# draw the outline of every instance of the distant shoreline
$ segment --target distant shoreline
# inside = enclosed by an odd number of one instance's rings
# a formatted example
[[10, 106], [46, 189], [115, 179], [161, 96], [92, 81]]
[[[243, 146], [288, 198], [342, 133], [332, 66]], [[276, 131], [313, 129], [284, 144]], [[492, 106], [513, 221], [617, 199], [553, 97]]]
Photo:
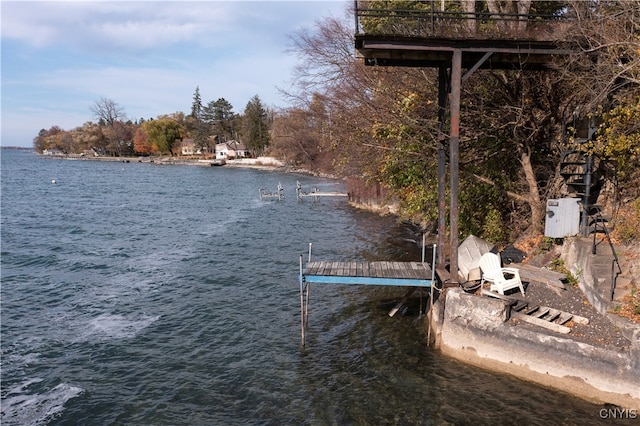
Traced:
[[35, 151], [33, 148], [29, 147], [11, 146], [0, 146], [0, 149], [5, 150], [12, 150], [31, 151]]
[[51, 155], [45, 155], [36, 153], [32, 148], [12, 147], [1, 147], [7, 149], [30, 151], [43, 158], [52, 159], [77, 161], [81, 160], [92, 161], [101, 161], [131, 163], [147, 163], [163, 165], [187, 165], [207, 167], [218, 166], [255, 168], [274, 170], [286, 170], [287, 166], [281, 161], [273, 157], [263, 157], [219, 160], [221, 159], [211, 159], [193, 158], [182, 156], [127, 156], [119, 157], [97, 156], [87, 156], [79, 154]]
[[[101, 161], [131, 163], [146, 163], [162, 165], [183, 165], [205, 167], [235, 167], [259, 169], [273, 171], [278, 171], [286, 173], [296, 173], [313, 176], [339, 180], [344, 180], [344, 178], [333, 175], [310, 170], [298, 168], [288, 165], [274, 157], [263, 156], [255, 158], [243, 158], [239, 159], [225, 160], [224, 165], [212, 164], [214, 159], [191, 158], [184, 156], [131, 156], [123, 157], [93, 156], [86, 156], [78, 154], [52, 155], [48, 155], [38, 154], [33, 148], [4, 146], [0, 149], [27, 151], [31, 152], [40, 157], [47, 159], [52, 159], [72, 161], [78, 161], [82, 160], [93, 161]], [[377, 209], [372, 209], [364, 205], [359, 207], [372, 211], [377, 211]], [[390, 213], [385, 211], [385, 214]]]

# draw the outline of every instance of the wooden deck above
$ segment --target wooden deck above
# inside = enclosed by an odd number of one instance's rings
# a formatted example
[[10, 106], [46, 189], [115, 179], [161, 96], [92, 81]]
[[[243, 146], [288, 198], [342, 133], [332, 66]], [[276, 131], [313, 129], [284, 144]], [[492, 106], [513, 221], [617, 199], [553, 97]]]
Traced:
[[318, 262], [309, 262], [302, 274], [302, 279], [308, 283], [343, 284], [380, 285], [428, 287], [432, 285], [432, 271], [427, 263], [415, 262], [391, 262], [387, 261], [367, 262], [334, 262], [320, 261]]
[[354, 10], [355, 24], [355, 47], [359, 56], [363, 58], [366, 65], [418, 67], [449, 67], [453, 50], [462, 52], [462, 68], [521, 69], [548, 69], [555, 57], [573, 54], [580, 50], [575, 44], [575, 17], [581, 14], [571, 6], [550, 6], [546, 8], [533, 7], [526, 11], [510, 12], [506, 10], [489, 10], [492, 8], [466, 10], [460, 2], [448, 1], [447, 5], [431, 2], [369, 2], [356, 0]]
[[450, 64], [453, 50], [462, 50], [462, 68], [471, 68], [475, 66], [479, 68], [506, 69], [548, 69], [553, 58], [575, 53], [575, 51], [550, 41], [496, 39], [484, 40], [473, 39], [468, 40], [368, 35], [355, 35], [356, 50], [366, 65], [421, 67], [436, 67]]

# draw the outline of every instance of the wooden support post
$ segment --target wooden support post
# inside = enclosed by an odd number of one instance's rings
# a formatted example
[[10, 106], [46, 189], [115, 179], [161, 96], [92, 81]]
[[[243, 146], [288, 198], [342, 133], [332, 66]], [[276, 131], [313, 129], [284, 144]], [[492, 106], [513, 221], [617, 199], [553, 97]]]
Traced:
[[458, 229], [459, 207], [459, 135], [460, 111], [462, 64], [462, 51], [456, 48], [453, 52], [451, 71], [451, 91], [450, 102], [451, 106], [450, 151], [450, 269], [451, 279], [455, 282], [459, 282], [458, 259]]
[[[446, 67], [443, 65], [439, 67], [438, 88], [438, 120], [439, 124], [438, 147], [438, 164], [437, 168], [438, 184], [438, 220], [437, 243], [442, 249], [445, 245], [446, 231], [446, 148], [445, 143], [446, 113], [447, 96], [449, 81]], [[443, 249], [438, 252], [437, 265], [440, 269], [445, 267], [445, 253]]]

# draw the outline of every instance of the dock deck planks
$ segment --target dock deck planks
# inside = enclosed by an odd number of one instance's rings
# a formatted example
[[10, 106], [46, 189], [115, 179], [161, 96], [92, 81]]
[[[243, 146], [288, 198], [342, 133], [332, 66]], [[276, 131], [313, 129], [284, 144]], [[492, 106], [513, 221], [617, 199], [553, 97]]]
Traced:
[[311, 283], [341, 284], [388, 285], [428, 287], [432, 285], [432, 271], [428, 264], [417, 262], [391, 262], [387, 261], [365, 262], [334, 262], [320, 261], [318, 262], [309, 262], [302, 274], [304, 281]]

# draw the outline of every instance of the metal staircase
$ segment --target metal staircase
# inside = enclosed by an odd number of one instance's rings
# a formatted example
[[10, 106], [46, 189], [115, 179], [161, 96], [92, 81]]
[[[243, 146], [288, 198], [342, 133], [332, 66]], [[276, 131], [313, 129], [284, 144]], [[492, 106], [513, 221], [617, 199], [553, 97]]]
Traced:
[[[567, 195], [582, 199], [581, 220], [581, 232], [584, 237], [593, 234], [592, 254], [596, 255], [598, 245], [606, 241], [610, 247], [613, 257], [611, 268], [611, 280], [610, 297], [613, 301], [617, 276], [622, 272], [616, 252], [610, 237], [608, 221], [602, 214], [602, 207], [596, 204], [598, 197], [606, 179], [604, 172], [604, 164], [597, 156], [591, 155], [579, 150], [570, 150], [562, 154], [560, 165], [560, 174], [563, 178], [567, 187]], [[597, 234], [605, 235], [601, 240], [597, 241]], [[588, 139], [583, 139], [578, 144], [584, 144]]]

